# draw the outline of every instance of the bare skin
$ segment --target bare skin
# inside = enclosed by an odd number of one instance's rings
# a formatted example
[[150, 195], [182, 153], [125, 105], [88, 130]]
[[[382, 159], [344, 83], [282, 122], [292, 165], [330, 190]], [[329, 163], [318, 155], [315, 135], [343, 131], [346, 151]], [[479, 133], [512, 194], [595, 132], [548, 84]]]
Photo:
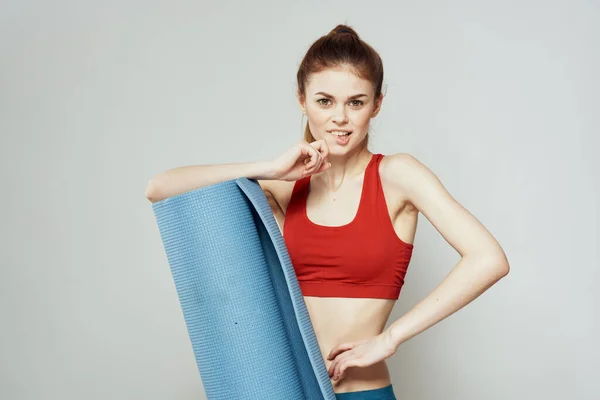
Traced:
[[[487, 229], [467, 210], [451, 196], [433, 172], [411, 155], [400, 153], [385, 156], [378, 167], [390, 218], [398, 239], [413, 244], [419, 214], [423, 214], [442, 236], [460, 255], [461, 259], [438, 286], [403, 316], [384, 329], [395, 301], [382, 299], [354, 298], [304, 297], [335, 392], [340, 393], [381, 388], [391, 383], [385, 360], [394, 354], [399, 345], [441, 321], [471, 302], [508, 273], [510, 268], [504, 251]], [[373, 155], [365, 144], [370, 122], [380, 111], [383, 95], [375, 96], [371, 83], [355, 75], [350, 67], [329, 68], [311, 76], [304, 92], [297, 95], [302, 112], [308, 116], [308, 124], [315, 139], [309, 143], [302, 140], [274, 160], [267, 162], [189, 166], [173, 169], [157, 175], [147, 184], [146, 197], [153, 202], [193, 189], [242, 176], [258, 180], [266, 195], [282, 233], [287, 209], [295, 181], [311, 175], [310, 190], [307, 201], [307, 215], [312, 222], [320, 225], [339, 226], [350, 222], [357, 212], [365, 168]], [[342, 138], [340, 131], [352, 133]]]
[[[331, 166], [311, 176], [309, 194], [307, 198], [307, 215], [312, 222], [320, 225], [337, 226], [348, 224], [356, 215], [361, 194], [365, 169], [373, 154], [368, 149], [365, 140], [371, 120], [379, 113], [383, 97], [375, 98], [371, 83], [356, 76], [350, 68], [346, 66], [323, 71], [312, 75], [304, 93], [297, 93], [301, 111], [308, 116], [308, 123], [316, 140], [324, 143], [319, 149]], [[331, 367], [333, 360], [329, 358], [333, 349], [341, 344], [375, 337], [383, 331], [395, 302], [389, 299], [316, 297], [304, 296], [305, 300], [323, 357], [336, 393], [382, 388], [392, 383], [385, 360], [359, 368], [347, 368], [342, 380], [339, 373], [333, 373]], [[399, 238], [408, 243], [413, 243], [416, 229], [418, 212], [400, 191], [389, 184], [392, 176], [385, 156], [380, 164], [379, 171], [391, 221]], [[259, 181], [268, 197], [276, 219], [283, 233], [286, 211], [294, 183], [275, 180]], [[353, 131], [346, 145], [337, 144], [337, 136], [330, 131], [337, 129]]]
[[[457, 250], [462, 259], [443, 282], [423, 300], [385, 330], [395, 300], [386, 299], [313, 297], [305, 296], [305, 300], [335, 392], [340, 393], [382, 388], [392, 383], [385, 360], [395, 353], [399, 345], [463, 307], [508, 273], [508, 264], [500, 246], [482, 224], [450, 195], [433, 172], [409, 154], [399, 153], [385, 156], [378, 167], [390, 219], [398, 239], [413, 244], [419, 212], [424, 214], [447, 242]], [[315, 140], [311, 145], [320, 152], [314, 156], [315, 162], [307, 162], [307, 172], [317, 169], [311, 176], [306, 212], [312, 222], [321, 225], [339, 226], [350, 222], [357, 212], [365, 168], [372, 156], [366, 141], [371, 120], [379, 114], [384, 96], [376, 96], [370, 82], [359, 77], [346, 65], [312, 74], [303, 93], [298, 93], [299, 106], [308, 119], [308, 125]], [[285, 221], [285, 215], [294, 181], [287, 173], [282, 184], [276, 180], [260, 182], [270, 198], [270, 202], [281, 229]], [[283, 155], [274, 162], [281, 170], [288, 171], [290, 164]], [[329, 163], [327, 168], [319, 171], [319, 162]], [[341, 131], [351, 132], [350, 136], [340, 137]]]
[[[314, 297], [306, 296], [304, 298], [327, 369], [333, 361], [326, 359], [333, 347], [341, 343], [351, 342], [372, 337], [382, 333], [396, 301], [387, 299]], [[361, 192], [365, 168], [372, 154], [364, 149], [361, 155], [362, 161], [359, 167], [363, 171], [353, 176], [347, 176], [333, 198], [318, 174], [311, 177], [310, 193], [307, 199], [307, 213], [311, 221], [320, 225], [337, 226], [350, 222], [356, 214]], [[390, 179], [385, 156], [380, 164], [379, 171], [391, 221], [398, 237], [408, 243], [413, 243], [417, 226], [418, 212], [414, 206], [405, 200], [405, 196], [389, 184]], [[391, 383], [389, 371], [384, 360], [373, 365], [360, 368], [348, 368], [342, 380], [332, 382], [336, 393], [373, 389], [384, 387]], [[268, 197], [274, 215], [283, 235], [283, 228], [287, 206], [289, 202], [294, 182], [270, 180], [258, 180]]]

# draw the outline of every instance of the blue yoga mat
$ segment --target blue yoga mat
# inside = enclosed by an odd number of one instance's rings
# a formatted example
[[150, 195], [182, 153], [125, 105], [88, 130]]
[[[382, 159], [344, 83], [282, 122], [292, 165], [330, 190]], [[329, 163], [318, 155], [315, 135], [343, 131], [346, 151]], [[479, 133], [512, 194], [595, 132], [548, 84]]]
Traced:
[[285, 243], [263, 191], [256, 180], [241, 178], [205, 187], [156, 202], [152, 205], [174, 281], [202, 381], [208, 400], [303, 400], [335, 400], [335, 396]]

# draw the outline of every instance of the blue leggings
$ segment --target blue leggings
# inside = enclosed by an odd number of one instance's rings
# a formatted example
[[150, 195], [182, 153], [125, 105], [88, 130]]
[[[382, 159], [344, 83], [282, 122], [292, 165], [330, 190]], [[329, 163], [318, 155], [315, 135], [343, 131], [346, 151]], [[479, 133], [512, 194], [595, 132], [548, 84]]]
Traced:
[[338, 393], [335, 395], [337, 400], [396, 400], [393, 389], [391, 384], [385, 387], [377, 389], [360, 391], [352, 392]]

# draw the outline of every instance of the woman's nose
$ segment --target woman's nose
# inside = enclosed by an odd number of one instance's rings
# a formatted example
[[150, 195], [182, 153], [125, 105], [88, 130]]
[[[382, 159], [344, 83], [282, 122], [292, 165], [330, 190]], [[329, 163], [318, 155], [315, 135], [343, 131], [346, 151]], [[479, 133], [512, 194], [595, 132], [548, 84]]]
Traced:
[[347, 116], [345, 108], [343, 104], [341, 107], [336, 107], [334, 111], [334, 116], [333, 114], [332, 120], [337, 123], [342, 123], [347, 122]]

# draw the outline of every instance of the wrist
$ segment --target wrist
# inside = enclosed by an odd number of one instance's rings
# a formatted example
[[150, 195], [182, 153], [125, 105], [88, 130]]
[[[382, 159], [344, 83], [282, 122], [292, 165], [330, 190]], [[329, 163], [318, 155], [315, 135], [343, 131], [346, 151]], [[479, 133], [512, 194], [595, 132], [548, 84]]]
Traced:
[[390, 339], [395, 347], [398, 348], [401, 344], [407, 340], [407, 339], [404, 334], [402, 327], [399, 323], [395, 323], [395, 324], [390, 325], [388, 329], [387, 330], [388, 336], [389, 334]]
[[260, 173], [261, 178], [257, 178], [260, 179], [271, 180], [278, 179], [276, 169], [273, 162], [271, 161], [263, 161], [259, 163], [259, 167]]
[[261, 180], [267, 180], [276, 179], [275, 175], [275, 171], [272, 162], [268, 161], [257, 161], [252, 164], [250, 170], [251, 168], [251, 172], [245, 176], [250, 179]]

